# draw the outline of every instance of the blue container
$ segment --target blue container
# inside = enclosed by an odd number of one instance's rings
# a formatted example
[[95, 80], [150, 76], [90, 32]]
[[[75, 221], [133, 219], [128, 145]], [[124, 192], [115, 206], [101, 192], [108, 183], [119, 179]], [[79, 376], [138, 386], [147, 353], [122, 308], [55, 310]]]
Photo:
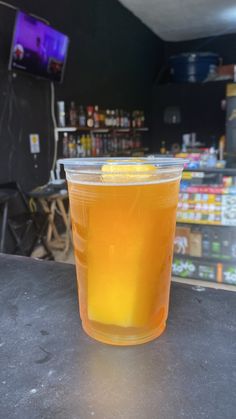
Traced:
[[202, 53], [184, 53], [169, 57], [169, 61], [170, 69], [172, 80], [177, 83], [191, 83], [202, 82], [207, 78], [210, 73], [214, 73], [217, 67], [220, 63], [220, 58], [218, 54], [207, 52]]

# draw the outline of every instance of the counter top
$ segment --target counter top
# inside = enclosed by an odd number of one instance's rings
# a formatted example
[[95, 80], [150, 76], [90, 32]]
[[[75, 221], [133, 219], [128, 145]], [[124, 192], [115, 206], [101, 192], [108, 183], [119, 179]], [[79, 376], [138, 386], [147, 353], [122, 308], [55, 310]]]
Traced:
[[78, 312], [76, 283], [74, 266], [52, 262], [38, 261], [28, 258], [0, 255], [0, 319], [1, 323], [0, 340], [0, 395], [1, 417], [5, 419], [157, 419], [199, 419], [203, 418], [218, 419], [231, 419], [235, 417], [236, 405], [235, 391], [236, 379], [236, 293], [219, 290], [195, 288], [191, 286], [172, 283], [170, 313], [167, 330], [160, 338], [150, 343], [134, 347], [111, 347], [92, 340], [82, 331]]

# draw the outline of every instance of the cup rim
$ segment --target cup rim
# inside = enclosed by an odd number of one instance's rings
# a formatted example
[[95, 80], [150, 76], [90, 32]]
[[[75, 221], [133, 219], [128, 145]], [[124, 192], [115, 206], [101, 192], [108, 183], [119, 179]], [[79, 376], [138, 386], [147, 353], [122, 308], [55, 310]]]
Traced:
[[158, 168], [177, 167], [184, 167], [188, 160], [182, 158], [172, 157], [158, 157], [149, 156], [145, 157], [110, 157], [70, 158], [58, 159], [57, 164], [64, 165], [65, 169], [74, 169], [83, 167], [84, 168], [90, 168], [100, 166], [107, 164], [115, 166], [119, 165], [126, 166], [152, 165]]

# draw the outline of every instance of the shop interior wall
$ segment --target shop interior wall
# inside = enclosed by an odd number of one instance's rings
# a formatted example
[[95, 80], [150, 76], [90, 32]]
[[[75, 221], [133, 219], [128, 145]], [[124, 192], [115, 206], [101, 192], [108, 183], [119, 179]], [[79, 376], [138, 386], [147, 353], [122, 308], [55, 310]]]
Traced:
[[[59, 0], [55, 3], [44, 0], [33, 2], [29, 0], [10, 1], [19, 8], [47, 19], [52, 26], [69, 35], [70, 39], [69, 55], [63, 84], [55, 86], [57, 99], [69, 101], [74, 99], [77, 103], [86, 104], [97, 104], [103, 107], [143, 108], [149, 115], [151, 89], [156, 75], [162, 64], [164, 51], [163, 42], [136, 18], [115, 0]], [[50, 114], [50, 82], [17, 73], [16, 77], [7, 71], [10, 48], [15, 16], [15, 11], [0, 5], [1, 26], [0, 31], [0, 167], [0, 183], [12, 180], [18, 180], [24, 189], [28, 190], [36, 186], [46, 183], [48, 179], [53, 156], [53, 129]], [[40, 137], [41, 152], [35, 161], [29, 149], [29, 133], [38, 133]]]
[[[174, 142], [181, 143], [183, 133], [196, 132], [199, 140], [204, 141], [208, 146], [212, 144], [212, 139], [213, 135], [217, 140], [225, 131], [225, 112], [221, 106], [221, 100], [225, 98], [226, 86], [225, 82], [192, 85], [188, 84], [174, 85], [169, 83], [161, 84], [160, 77], [154, 84], [152, 96], [152, 148], [156, 153], [160, 148], [161, 141], [166, 141], [168, 147]], [[222, 57], [224, 64], [236, 63], [236, 34], [213, 37], [182, 42], [165, 42], [165, 57], [163, 69], [167, 66], [168, 57], [179, 53], [193, 51], [198, 52], [205, 51], [209, 51], [217, 53]], [[164, 109], [168, 106], [179, 106], [181, 111], [181, 123], [177, 125], [166, 125], [163, 120]]]

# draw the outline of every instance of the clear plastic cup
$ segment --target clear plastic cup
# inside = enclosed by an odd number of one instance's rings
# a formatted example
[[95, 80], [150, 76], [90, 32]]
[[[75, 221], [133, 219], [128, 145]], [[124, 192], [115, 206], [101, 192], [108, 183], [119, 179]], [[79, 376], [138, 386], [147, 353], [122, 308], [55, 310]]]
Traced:
[[117, 345], [135, 345], [150, 341], [159, 336], [165, 329], [168, 312], [173, 246], [174, 240], [179, 187], [184, 160], [172, 158], [114, 158], [99, 158], [81, 159], [65, 159], [60, 161], [65, 168], [68, 185], [79, 296], [80, 314], [83, 328], [88, 335], [102, 342]]

